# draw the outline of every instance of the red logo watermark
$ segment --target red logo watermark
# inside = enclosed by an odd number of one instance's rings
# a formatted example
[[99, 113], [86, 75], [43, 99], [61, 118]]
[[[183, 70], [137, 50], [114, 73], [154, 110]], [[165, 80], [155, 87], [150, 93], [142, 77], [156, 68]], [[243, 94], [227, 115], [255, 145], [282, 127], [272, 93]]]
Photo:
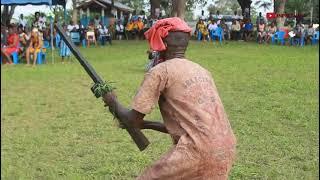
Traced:
[[301, 18], [305, 16], [304, 14], [296, 14], [296, 15], [293, 13], [286, 13], [282, 14], [272, 13], [267, 13], [266, 16], [267, 19], [274, 19], [278, 17], [294, 18]]

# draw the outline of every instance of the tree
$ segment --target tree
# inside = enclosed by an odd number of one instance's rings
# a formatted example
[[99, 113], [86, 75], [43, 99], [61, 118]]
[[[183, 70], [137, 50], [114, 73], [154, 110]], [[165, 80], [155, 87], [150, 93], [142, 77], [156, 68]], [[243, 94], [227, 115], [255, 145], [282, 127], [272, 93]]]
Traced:
[[259, 0], [255, 2], [254, 5], [259, 8], [263, 8], [265, 12], [266, 11], [272, 6], [272, 0]]
[[155, 17], [156, 13], [155, 15], [155, 11], [158, 7], [160, 10], [160, 1], [158, 0], [150, 0], [151, 9], [150, 7], [150, 9], [152, 18], [153, 17]]
[[140, 10], [140, 11], [145, 9], [146, 4], [144, 0], [121, 0], [121, 4], [122, 3], [136, 10]]
[[172, 0], [172, 6], [171, 17], [178, 17], [184, 20], [185, 16], [186, 2], [186, 0]]
[[6, 25], [8, 25], [10, 22], [14, 13], [15, 7], [17, 6], [13, 5], [13, 6], [4, 5], [3, 10], [1, 13], [1, 22], [5, 24]]
[[[285, 12], [285, 7], [287, 0], [279, 0], [279, 4], [277, 8], [276, 9], [276, 13], [279, 14], [284, 14]], [[285, 18], [286, 17], [277, 17], [276, 21], [277, 23], [277, 27], [282, 27], [284, 26]]]
[[79, 0], [72, 0], [72, 8], [73, 6], [72, 13], [72, 20], [75, 24], [76, 23], [79, 21], [77, 20], [78, 14], [77, 7], [77, 3], [79, 3]]
[[250, 0], [237, 0], [241, 8], [242, 12], [242, 14], [245, 14], [245, 10], [248, 9], [249, 11], [249, 17], [250, 15], [251, 4], [253, 2]]

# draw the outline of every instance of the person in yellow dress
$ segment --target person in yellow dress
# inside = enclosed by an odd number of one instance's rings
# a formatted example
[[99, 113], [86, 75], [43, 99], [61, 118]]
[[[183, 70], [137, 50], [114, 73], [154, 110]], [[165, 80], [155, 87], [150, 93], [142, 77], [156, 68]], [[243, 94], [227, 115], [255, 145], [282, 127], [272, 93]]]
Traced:
[[208, 38], [209, 32], [207, 26], [205, 25], [203, 20], [200, 20], [200, 23], [198, 25], [199, 32], [201, 33], [202, 39], [204, 42], [206, 39], [209, 40], [209, 36]]
[[38, 29], [34, 28], [31, 33], [31, 36], [30, 43], [26, 51], [26, 57], [28, 67], [30, 64], [30, 55], [33, 55], [33, 64], [34, 68], [36, 66], [37, 54], [40, 52], [43, 45], [43, 42], [41, 36], [40, 37]]

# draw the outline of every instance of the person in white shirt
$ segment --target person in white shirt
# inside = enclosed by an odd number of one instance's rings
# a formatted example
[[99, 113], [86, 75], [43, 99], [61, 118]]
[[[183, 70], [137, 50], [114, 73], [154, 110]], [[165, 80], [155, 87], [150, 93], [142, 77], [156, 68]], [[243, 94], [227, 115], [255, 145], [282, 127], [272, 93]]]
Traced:
[[70, 21], [70, 23], [67, 27], [67, 30], [70, 32], [75, 32], [79, 31], [79, 25], [74, 23], [73, 21]]
[[111, 39], [111, 35], [107, 27], [102, 25], [100, 22], [99, 26], [99, 30], [98, 28], [99, 34], [99, 38], [101, 42], [102, 45], [105, 45], [105, 42], [108, 41], [109, 41], [110, 46], [112, 44]]
[[122, 36], [125, 36], [124, 30], [124, 26], [122, 25], [120, 20], [118, 20], [116, 26], [116, 36], [120, 41], [122, 38]]
[[219, 25], [221, 21], [222, 17], [223, 18], [222, 14], [221, 16], [219, 11], [217, 11], [217, 13], [214, 17], [217, 21], [217, 25]]
[[24, 30], [26, 26], [27, 22], [24, 18], [23, 14], [20, 14], [19, 21], [19, 25], [22, 25], [23, 29]]

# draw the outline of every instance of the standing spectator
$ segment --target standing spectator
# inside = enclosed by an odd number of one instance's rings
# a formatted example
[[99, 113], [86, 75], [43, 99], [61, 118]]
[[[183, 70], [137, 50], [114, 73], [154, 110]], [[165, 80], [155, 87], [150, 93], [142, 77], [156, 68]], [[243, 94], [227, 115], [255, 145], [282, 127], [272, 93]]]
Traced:
[[[65, 57], [68, 57], [69, 60], [71, 53], [71, 52], [69, 48], [63, 40], [61, 40], [60, 48], [60, 52], [61, 60], [62, 64], [64, 64], [64, 61]], [[70, 36], [70, 32], [68, 31], [67, 26], [63, 26], [63, 29], [67, 36]]]
[[100, 26], [101, 28], [99, 30], [99, 39], [101, 40], [101, 44], [104, 46], [106, 41], [108, 41], [110, 45], [112, 44], [112, 40], [111, 35], [108, 29], [109, 28], [105, 28], [107, 27], [102, 25]]
[[212, 20], [210, 24], [208, 25], [209, 35], [210, 33], [210, 38], [213, 39], [213, 35], [215, 31], [218, 27], [217, 22], [216, 24], [215, 20]]
[[[205, 41], [206, 39], [209, 40], [209, 35], [208, 37], [209, 33], [207, 27], [204, 23], [205, 22], [201, 19], [199, 24], [198, 25], [199, 32], [201, 35], [202, 40]], [[199, 38], [198, 40], [200, 40]]]
[[223, 20], [222, 18], [220, 25], [223, 30], [223, 37], [222, 35], [224, 41], [225, 39], [228, 40], [230, 39], [230, 33], [229, 28], [225, 22], [224, 18]]
[[244, 37], [245, 41], [251, 40], [250, 39], [252, 35], [253, 29], [253, 24], [251, 23], [251, 19], [247, 19], [247, 20], [244, 26]]
[[24, 30], [26, 26], [27, 22], [24, 18], [23, 14], [20, 14], [19, 19], [19, 27], [21, 25], [23, 29]]
[[142, 20], [140, 16], [137, 21], [137, 25], [138, 35], [139, 39], [142, 39], [144, 35], [143, 33], [144, 33], [143, 29], [144, 31], [144, 22], [143, 24]]
[[306, 32], [306, 36], [305, 34], [306, 39], [306, 43], [310, 42], [310, 44], [314, 35], [315, 31], [313, 27], [313, 24], [311, 23], [308, 28]]
[[8, 34], [7, 43], [5, 47], [3, 48], [1, 48], [3, 52], [3, 56], [2, 58], [6, 59], [7, 63], [12, 64], [11, 54], [14, 52], [18, 52], [19, 50], [19, 37], [17, 33], [16, 32], [16, 27], [12, 24], [11, 23], [8, 27]]
[[125, 31], [124, 33], [125, 30], [123, 25], [122, 25], [120, 20], [118, 20], [116, 26], [116, 38], [120, 40], [122, 39], [122, 36], [125, 36]]
[[269, 27], [268, 27], [267, 31], [266, 42], [269, 43], [271, 38], [274, 36], [277, 30], [277, 29], [274, 22], [273, 21]]
[[33, 61], [33, 67], [35, 67], [36, 66], [37, 54], [40, 52], [43, 45], [43, 42], [41, 37], [40, 37], [38, 29], [34, 28], [31, 33], [31, 39], [29, 45], [29, 46], [26, 51], [26, 55], [27, 65], [28, 67], [30, 64], [30, 55], [33, 55], [34, 60]]
[[260, 21], [259, 25], [258, 26], [258, 42], [261, 44], [263, 40], [265, 40], [266, 33], [265, 30], [265, 25], [263, 21]]
[[71, 20], [69, 25], [67, 26], [67, 30], [70, 32], [78, 32], [79, 30], [79, 25], [74, 22]]
[[256, 26], [258, 27], [261, 21], [264, 25], [265, 23], [265, 21], [264, 17], [263, 17], [261, 12], [259, 12], [259, 14], [256, 20]]
[[217, 21], [217, 25], [219, 25], [221, 21], [222, 17], [223, 18], [222, 14], [221, 16], [219, 11], [217, 11], [216, 15], [214, 17], [216, 20]]
[[41, 13], [39, 20], [40, 21], [45, 24], [46, 24], [46, 17], [44, 13]]
[[98, 28], [97, 27], [99, 26], [100, 22], [99, 16], [97, 14], [94, 19], [94, 27]]
[[234, 11], [234, 15], [232, 15], [232, 20], [238, 20], [239, 18], [238, 14], [237, 16], [237, 11]]
[[233, 20], [231, 27], [231, 36], [233, 40], [239, 40], [241, 27], [240, 26], [239, 22], [237, 20]]
[[134, 29], [134, 22], [132, 18], [128, 24], [127, 23], [126, 29], [127, 33], [127, 37], [131, 37], [130, 38], [134, 37], [135, 34]]
[[95, 27], [92, 21], [91, 21], [88, 27], [88, 31], [86, 33], [86, 39], [88, 47], [90, 47], [90, 42], [94, 42], [97, 47], [97, 44], [95, 32]]

